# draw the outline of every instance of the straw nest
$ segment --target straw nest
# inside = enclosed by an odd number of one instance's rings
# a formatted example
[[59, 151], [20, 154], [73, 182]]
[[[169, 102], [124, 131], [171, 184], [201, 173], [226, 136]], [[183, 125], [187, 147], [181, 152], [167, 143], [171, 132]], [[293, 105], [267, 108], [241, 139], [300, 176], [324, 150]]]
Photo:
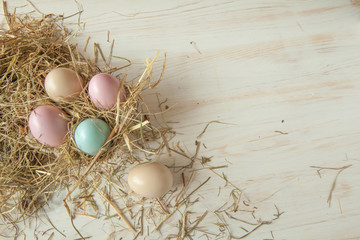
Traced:
[[[18, 219], [21, 216], [33, 214], [47, 202], [54, 192], [64, 187], [85, 189], [90, 186], [94, 187], [95, 181], [89, 172], [104, 172], [111, 167], [108, 177], [116, 175], [116, 171], [122, 171], [128, 162], [140, 161], [139, 152], [144, 160], [148, 154], [157, 154], [163, 143], [151, 147], [146, 142], [163, 138], [168, 129], [164, 128], [156, 128], [151, 125], [148, 118], [149, 113], [140, 95], [144, 90], [156, 86], [150, 84], [150, 79], [153, 61], [148, 61], [146, 69], [139, 80], [132, 84], [125, 82], [125, 73], [120, 78], [127, 92], [126, 102], [118, 102], [112, 110], [100, 110], [95, 108], [89, 98], [85, 87], [79, 98], [74, 102], [54, 103], [47, 95], [44, 90], [44, 79], [47, 73], [57, 67], [66, 67], [75, 70], [87, 83], [93, 75], [101, 71], [95, 60], [90, 59], [81, 54], [77, 46], [69, 41], [74, 35], [63, 25], [64, 17], [51, 14], [36, 18], [26, 15], [9, 14], [4, 3], [4, 10], [8, 28], [3, 30], [1, 36], [0, 69], [1, 73], [0, 90], [0, 210], [2, 214], [16, 214]], [[66, 112], [65, 118], [69, 121], [69, 131], [67, 140], [61, 147], [53, 148], [42, 145], [31, 136], [28, 126], [28, 117], [31, 111], [38, 106], [47, 104], [56, 106]], [[108, 141], [112, 143], [105, 150], [105, 146], [95, 158], [85, 154], [76, 147], [73, 137], [76, 126], [85, 118], [101, 118], [113, 129]], [[108, 68], [107, 72], [112, 73], [117, 72], [120, 68]]]

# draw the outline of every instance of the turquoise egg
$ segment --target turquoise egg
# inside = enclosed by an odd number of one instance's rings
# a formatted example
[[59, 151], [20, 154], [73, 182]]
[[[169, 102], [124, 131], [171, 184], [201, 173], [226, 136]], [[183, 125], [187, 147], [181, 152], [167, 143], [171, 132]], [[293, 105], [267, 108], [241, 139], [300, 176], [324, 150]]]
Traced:
[[83, 121], [77, 126], [74, 134], [75, 142], [78, 148], [82, 151], [93, 156], [97, 154], [97, 153], [103, 145], [110, 134], [111, 131], [107, 123], [100, 119], [92, 118]]

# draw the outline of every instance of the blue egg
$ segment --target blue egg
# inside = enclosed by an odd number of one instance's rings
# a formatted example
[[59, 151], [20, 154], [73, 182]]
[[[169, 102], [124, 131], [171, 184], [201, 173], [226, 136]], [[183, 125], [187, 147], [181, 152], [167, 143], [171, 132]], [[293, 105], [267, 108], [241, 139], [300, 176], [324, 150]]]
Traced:
[[77, 126], [74, 134], [75, 142], [78, 148], [82, 151], [93, 156], [97, 154], [97, 153], [101, 148], [110, 134], [111, 131], [107, 123], [100, 119], [92, 118], [83, 121]]

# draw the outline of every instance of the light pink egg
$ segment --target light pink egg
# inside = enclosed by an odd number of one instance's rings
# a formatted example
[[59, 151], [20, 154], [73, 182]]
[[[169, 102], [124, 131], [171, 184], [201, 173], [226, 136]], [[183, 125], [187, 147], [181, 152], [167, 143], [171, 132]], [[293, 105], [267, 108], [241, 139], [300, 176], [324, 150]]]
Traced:
[[[104, 109], [110, 109], [116, 104], [117, 100], [118, 91], [120, 87], [120, 81], [116, 78], [108, 74], [104, 73], [99, 73], [92, 77], [90, 81], [88, 89], [91, 100], [97, 108]], [[126, 94], [124, 88], [122, 88], [120, 94], [120, 101], [124, 103]]]
[[66, 139], [66, 135], [68, 131], [67, 125], [68, 121], [64, 119], [61, 115], [67, 115], [63, 111], [54, 106], [48, 105], [44, 105], [38, 107], [32, 111], [29, 117], [29, 126], [31, 134], [41, 143], [54, 147], [61, 145]]

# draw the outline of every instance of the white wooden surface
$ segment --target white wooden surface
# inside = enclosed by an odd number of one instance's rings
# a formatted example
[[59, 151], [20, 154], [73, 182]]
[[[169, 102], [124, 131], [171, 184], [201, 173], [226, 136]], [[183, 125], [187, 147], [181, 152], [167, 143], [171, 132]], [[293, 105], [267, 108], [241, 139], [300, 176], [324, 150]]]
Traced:
[[[86, 22], [86, 29], [79, 37], [79, 44], [83, 45], [88, 35], [92, 37], [90, 42], [99, 42], [104, 50], [111, 45], [106, 41], [108, 29], [111, 39], [115, 39], [114, 54], [130, 58], [135, 64], [127, 71], [131, 79], [139, 75], [143, 68], [144, 59], [155, 55], [158, 49], [167, 53], [168, 58], [164, 80], [156, 90], [164, 98], [168, 98], [168, 106], [176, 104], [165, 116], [168, 121], [179, 122], [172, 125], [178, 133], [177, 139], [182, 141], [190, 150], [194, 148], [193, 142], [208, 121], [217, 120], [235, 125], [212, 124], [201, 140], [208, 148], [200, 150], [202, 155], [213, 156], [212, 166], [227, 164], [226, 160], [232, 163], [230, 168], [223, 170], [229, 180], [244, 191], [244, 196], [254, 202], [262, 201], [258, 204], [264, 214], [264, 220], [273, 214], [274, 203], [285, 213], [274, 223], [260, 228], [247, 239], [360, 239], [360, 107], [360, 5], [348, 0], [309, 0], [277, 1], [254, 0], [232, 1], [158, 1], [78, 0], [83, 9], [82, 20]], [[204, 207], [212, 211], [218, 207], [222, 199], [217, 198], [218, 187], [224, 184], [215, 175], [210, 182], [199, 191]], [[77, 11], [77, 4], [71, 0], [58, 1], [32, 0], [42, 12], [71, 14]], [[81, 217], [76, 222], [81, 231], [95, 239], [105, 239], [109, 232], [101, 228], [103, 222]], [[56, 208], [50, 214], [51, 219], [71, 240], [78, 237], [72, 229], [59, 199]], [[324, 170], [321, 179], [311, 166], [341, 167], [349, 164], [353, 165], [341, 173], [334, 191], [331, 207], [326, 202], [336, 171]], [[209, 223], [217, 221], [211, 212], [202, 228], [214, 232], [218, 231], [216, 226]], [[194, 185], [203, 180], [212, 173], [199, 170]], [[23, 0], [11, 0], [8, 4], [12, 7], [28, 4]], [[163, 229], [163, 238], [169, 229], [177, 223], [178, 219]], [[240, 232], [235, 224], [230, 226], [235, 232]], [[53, 239], [63, 239], [56, 231]], [[17, 10], [26, 11], [31, 8], [27, 6]], [[30, 226], [28, 239], [32, 239]], [[281, 134], [274, 131], [281, 131], [289, 134]], [[158, 69], [162, 66], [159, 60]]]

